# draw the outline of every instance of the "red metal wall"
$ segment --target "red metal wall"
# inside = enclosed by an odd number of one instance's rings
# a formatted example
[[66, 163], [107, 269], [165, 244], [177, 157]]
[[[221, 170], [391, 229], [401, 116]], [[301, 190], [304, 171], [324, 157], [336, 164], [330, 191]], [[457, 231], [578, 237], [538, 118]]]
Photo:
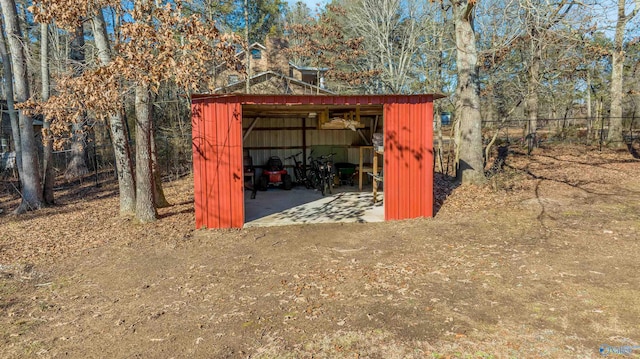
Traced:
[[384, 198], [385, 220], [392, 220], [422, 217], [432, 217], [433, 211], [433, 96], [426, 95], [422, 96], [398, 96], [391, 102], [387, 102], [384, 106]]
[[233, 98], [218, 99], [214, 102], [205, 98], [193, 98], [192, 106], [193, 156], [194, 176], [194, 193], [196, 224], [196, 228], [241, 228], [244, 224], [244, 183], [242, 167], [242, 114], [241, 105]]
[[433, 216], [433, 101], [441, 95], [327, 96], [280, 95], [229, 95], [223, 96], [197, 95], [192, 97], [194, 187], [196, 228], [241, 228], [244, 224], [244, 197], [242, 163], [242, 104], [284, 105], [303, 104], [330, 105], [384, 105], [384, 194], [385, 220], [391, 220]]

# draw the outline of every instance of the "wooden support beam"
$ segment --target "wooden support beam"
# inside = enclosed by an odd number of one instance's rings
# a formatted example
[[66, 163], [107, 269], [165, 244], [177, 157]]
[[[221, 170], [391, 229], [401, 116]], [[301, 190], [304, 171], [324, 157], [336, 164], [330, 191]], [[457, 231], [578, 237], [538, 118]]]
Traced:
[[357, 132], [364, 141], [367, 146], [371, 145], [371, 144], [367, 139], [366, 137], [363, 133], [361, 129], [357, 129]]
[[374, 124], [371, 130], [372, 134], [376, 132], [379, 119], [379, 117], [377, 114], [375, 117]]
[[247, 146], [243, 148], [249, 150], [276, 150], [297, 149], [303, 149], [303, 146], [254, 146], [248, 147], [250, 146]]
[[302, 159], [303, 165], [303, 170], [306, 168], [307, 164], [307, 140], [306, 136], [307, 128], [307, 123], [306, 125], [307, 120], [306, 118], [302, 118], [302, 143], [303, 161]]
[[247, 139], [248, 135], [252, 132], [253, 129], [256, 125], [259, 119], [257, 116], [252, 122], [249, 127], [245, 133], [243, 137], [243, 142]]
[[[299, 131], [303, 129], [317, 130], [316, 129], [315, 127], [310, 128], [308, 127], [294, 126], [296, 127], [257, 127], [252, 129], [252, 133], [254, 131]], [[351, 129], [347, 128], [326, 128], [326, 127], [321, 130], [340, 130], [351, 131]]]

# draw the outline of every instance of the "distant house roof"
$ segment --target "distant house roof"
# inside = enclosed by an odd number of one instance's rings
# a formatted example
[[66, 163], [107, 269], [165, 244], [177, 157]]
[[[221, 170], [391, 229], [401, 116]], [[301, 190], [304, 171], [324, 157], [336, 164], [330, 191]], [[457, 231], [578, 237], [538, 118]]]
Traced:
[[[256, 42], [255, 42], [249, 46], [249, 50], [251, 50], [257, 48], [266, 51], [267, 49], [265, 46], [260, 43]], [[215, 68], [216, 70], [223, 67], [227, 65], [227, 61], [225, 61], [221, 63], [216, 65]], [[239, 58], [240, 57], [244, 55], [244, 49], [242, 49], [237, 52], [236, 52], [235, 56]]]
[[289, 66], [292, 67], [297, 70], [303, 72], [319, 72], [317, 71], [324, 72], [330, 70], [330, 68], [323, 68], [307, 66], [299, 66], [292, 62], [289, 62]]
[[[258, 48], [262, 50], [267, 50], [267, 48], [263, 45], [261, 43], [255, 42], [249, 46], [249, 50], [251, 50], [255, 48]], [[236, 56], [239, 56], [244, 54], [244, 48], [236, 53]]]
[[[335, 92], [308, 83], [273, 71], [265, 71], [255, 75], [250, 78], [250, 84], [252, 85], [264, 82], [274, 78], [280, 78], [287, 81], [289, 83], [308, 88], [313, 89], [316, 93], [328, 95], [335, 95]], [[219, 88], [214, 89], [214, 93], [226, 93], [236, 91], [242, 89], [245, 85], [245, 80], [241, 80]]]

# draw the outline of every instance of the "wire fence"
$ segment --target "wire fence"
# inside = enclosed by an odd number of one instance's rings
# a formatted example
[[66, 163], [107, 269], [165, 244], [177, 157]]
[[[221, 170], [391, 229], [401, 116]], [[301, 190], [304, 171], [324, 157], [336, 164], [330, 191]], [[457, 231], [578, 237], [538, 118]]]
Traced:
[[[488, 120], [482, 122], [483, 156], [488, 167], [496, 160], [501, 163], [505, 157], [507, 153], [513, 150], [521, 150], [530, 155], [535, 148], [548, 148], [569, 145], [580, 146], [602, 150], [611, 143], [608, 138], [611, 119], [578, 117], [572, 118], [565, 117], [560, 119], [539, 118], [534, 121], [526, 119]], [[447, 124], [434, 134], [435, 147], [434, 166], [435, 170], [444, 174], [455, 174], [456, 143], [455, 122]], [[622, 118], [622, 143], [618, 143], [619, 147], [627, 149], [634, 158], [640, 158], [640, 119], [634, 115]]]
[[[536, 147], [553, 146], [566, 144], [603, 147], [606, 143], [610, 124], [610, 119], [569, 118], [555, 119], [538, 118], [535, 122], [526, 119], [498, 120], [483, 121], [483, 143], [485, 147], [491, 144], [496, 152], [500, 145], [518, 146], [529, 151]], [[155, 136], [159, 168], [164, 179], [176, 179], [192, 172], [192, 140], [189, 130], [185, 135], [177, 135], [173, 132], [160, 132]], [[84, 160], [90, 175], [94, 175], [97, 182], [117, 177], [113, 148], [107, 131], [96, 129], [86, 136]], [[623, 118], [623, 140], [629, 149], [637, 149], [640, 145], [640, 119], [634, 116]], [[75, 156], [70, 148], [52, 153], [55, 175], [63, 175]], [[11, 157], [11, 152], [6, 151], [0, 154], [0, 179], [16, 179], [15, 162], [15, 154]], [[442, 127], [443, 143], [443, 151], [448, 153], [456, 135], [451, 125]], [[443, 163], [446, 155], [440, 152]], [[9, 141], [4, 141], [3, 151]], [[65, 185], [62, 179], [57, 185]], [[136, 150], [131, 141], [131, 150]], [[438, 141], [438, 133], [433, 138]]]
[[[504, 121], [498, 120], [483, 121], [483, 136], [486, 142], [496, 136], [501, 142], [520, 143], [524, 144], [532, 138], [539, 144], [555, 144], [562, 143], [567, 144], [604, 145], [607, 141], [611, 118], [599, 119], [578, 117], [574, 118], [565, 118], [557, 119], [539, 118], [535, 120], [517, 119]], [[633, 117], [622, 117], [622, 136], [625, 144], [640, 139], [639, 118]]]
[[[192, 168], [192, 144], [191, 135], [185, 136], [179, 136], [160, 134], [156, 139], [158, 166], [164, 179], [175, 179], [191, 172]], [[88, 171], [87, 176], [93, 176], [96, 183], [117, 177], [114, 152], [111, 142], [107, 139], [96, 139], [96, 136], [89, 135], [84, 143], [84, 150], [83, 159]], [[54, 172], [57, 179], [56, 186], [64, 186], [67, 182], [75, 180], [74, 178], [65, 179], [64, 174], [74, 159], [75, 154], [72, 149], [68, 148], [63, 150], [54, 151], [52, 160]], [[15, 157], [15, 152], [7, 152], [0, 153], [0, 180], [17, 180], [17, 175]], [[134, 143], [130, 141], [132, 153], [135, 151]], [[39, 159], [42, 164], [42, 148], [39, 152]], [[135, 153], [131, 156], [135, 161]]]

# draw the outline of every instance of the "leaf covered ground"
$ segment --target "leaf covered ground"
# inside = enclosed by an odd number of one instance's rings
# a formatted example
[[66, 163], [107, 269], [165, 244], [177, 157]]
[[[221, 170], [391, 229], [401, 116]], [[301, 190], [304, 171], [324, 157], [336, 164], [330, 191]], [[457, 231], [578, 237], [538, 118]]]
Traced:
[[[516, 153], [510, 156], [503, 172], [491, 178], [485, 187], [456, 187], [442, 177], [436, 178], [436, 218], [369, 224], [325, 224], [231, 230], [194, 230], [192, 178], [166, 183], [166, 195], [175, 206], [160, 210], [160, 222], [142, 225], [117, 215], [116, 184], [105, 181], [99, 189], [89, 182], [59, 192], [57, 206], [17, 217], [7, 214], [16, 203], [14, 192], [6, 186], [0, 198], [0, 297], [0, 358], [47, 357], [344, 358], [574, 358], [601, 357], [600, 351], [640, 345], [640, 162], [623, 152], [598, 151], [581, 148], [537, 149], [531, 157]], [[640, 357], [640, 348], [629, 355]]]

